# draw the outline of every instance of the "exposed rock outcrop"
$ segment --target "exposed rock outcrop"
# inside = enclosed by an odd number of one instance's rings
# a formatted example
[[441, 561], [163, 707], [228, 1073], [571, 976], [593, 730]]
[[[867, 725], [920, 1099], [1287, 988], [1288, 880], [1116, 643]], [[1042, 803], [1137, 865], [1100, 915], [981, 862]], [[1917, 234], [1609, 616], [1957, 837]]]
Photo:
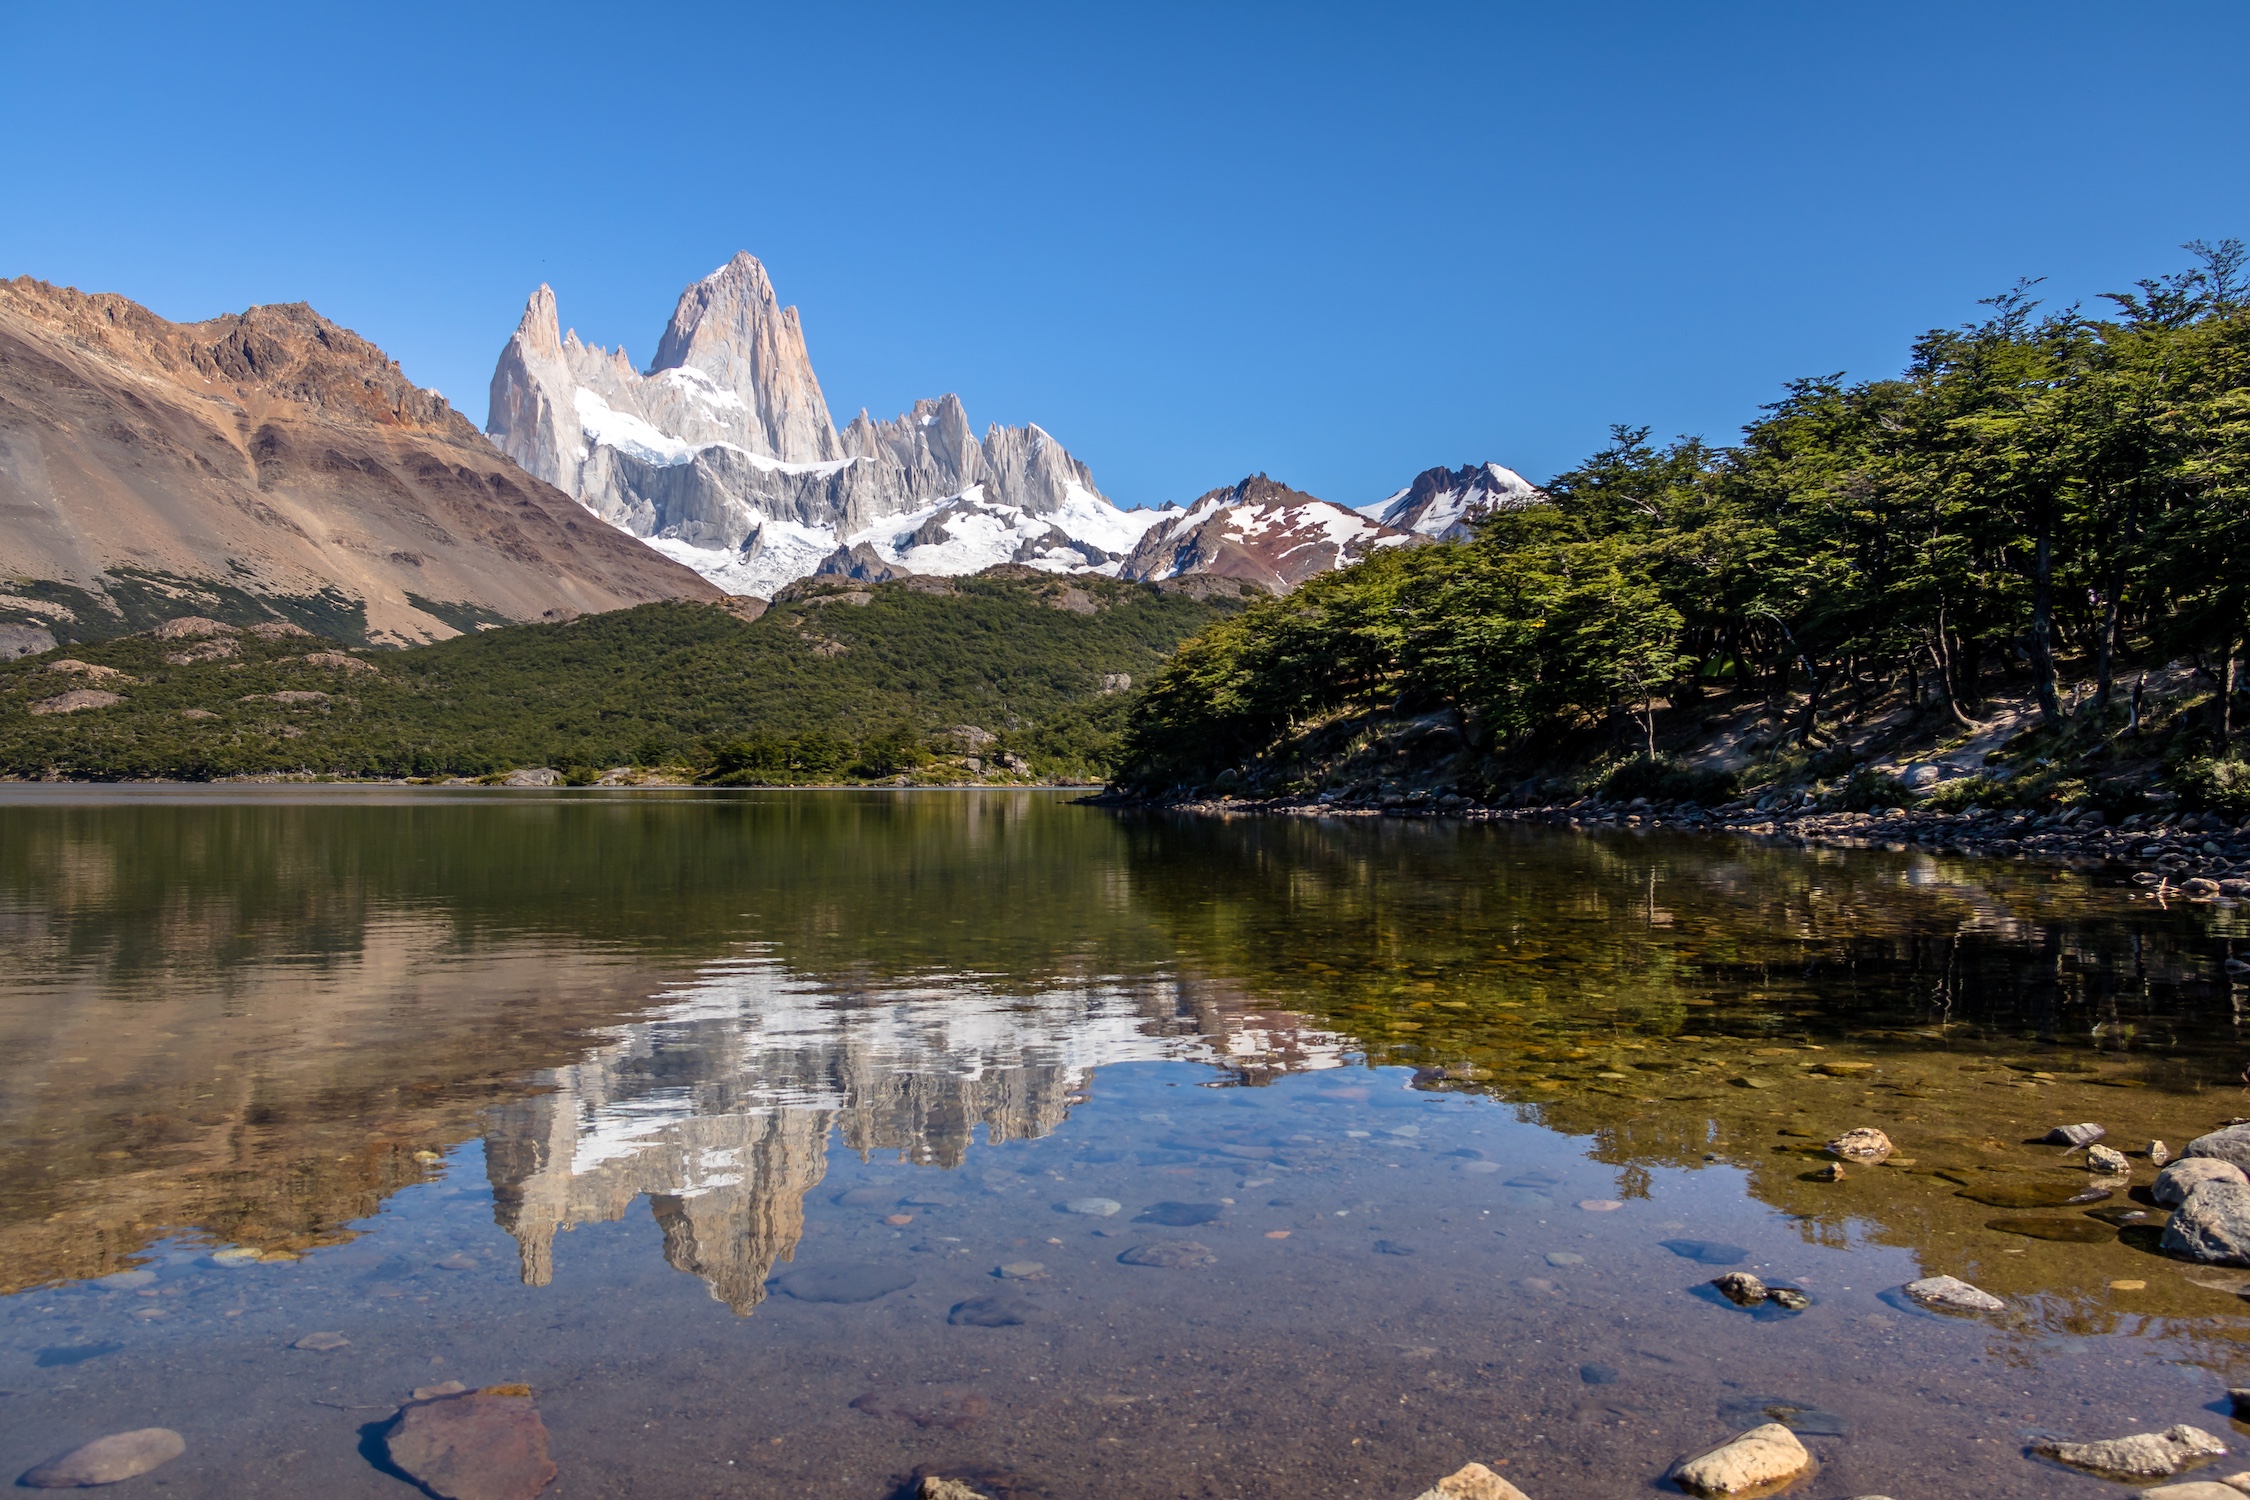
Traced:
[[1477, 520], [1498, 510], [1517, 508], [1540, 500], [1543, 493], [1520, 475], [1494, 462], [1451, 470], [1440, 467], [1423, 471], [1404, 489], [1376, 503], [1359, 508], [1359, 513], [1391, 528], [1439, 540], [1454, 540], [1467, 536]]

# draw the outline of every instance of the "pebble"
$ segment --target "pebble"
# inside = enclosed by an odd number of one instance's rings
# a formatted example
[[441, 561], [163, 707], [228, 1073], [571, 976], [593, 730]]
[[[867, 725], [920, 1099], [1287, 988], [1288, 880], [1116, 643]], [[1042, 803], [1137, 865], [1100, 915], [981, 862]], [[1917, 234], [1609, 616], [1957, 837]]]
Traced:
[[2159, 1205], [2176, 1208], [2200, 1184], [2210, 1181], [2250, 1184], [2250, 1174], [2229, 1162], [2214, 1158], [2190, 1156], [2173, 1162], [2160, 1172], [2151, 1191]]
[[1893, 1154], [1895, 1147], [1883, 1131], [1869, 1127], [1861, 1127], [1848, 1131], [1827, 1143], [1829, 1151], [1844, 1159], [1874, 1164], [1881, 1163]]
[[224, 1267], [239, 1267], [257, 1263], [261, 1253], [252, 1248], [236, 1246], [214, 1251], [209, 1258], [212, 1264]]
[[1413, 1256], [1418, 1252], [1411, 1246], [1387, 1239], [1379, 1239], [1373, 1242], [1372, 1248], [1375, 1253], [1396, 1256]]
[[1522, 1491], [1482, 1463], [1471, 1462], [1422, 1493], [1416, 1500], [1529, 1500]]
[[1903, 1292], [1915, 1301], [1923, 1305], [1950, 1311], [1989, 1312], [2004, 1310], [2006, 1303], [1966, 1282], [1951, 1276], [1938, 1276], [1918, 1280], [1904, 1285]]
[[1822, 1181], [1835, 1182], [1846, 1180], [1847, 1175], [1841, 1162], [1833, 1162], [1813, 1175]]
[[1705, 1497], [1725, 1497], [1752, 1492], [1793, 1479], [1812, 1467], [1812, 1455], [1785, 1425], [1770, 1422], [1744, 1432], [1711, 1449], [1681, 1462], [1672, 1473], [1673, 1481], [1690, 1494]]
[[1624, 1205], [1621, 1200], [1589, 1199], [1578, 1200], [1577, 1208], [1590, 1212], [1609, 1212], [1621, 1209]]
[[1461, 1162], [1454, 1170], [1464, 1174], [1477, 1175], [1493, 1174], [1503, 1170], [1500, 1163], [1488, 1161], [1477, 1160]]
[[2243, 1500], [2244, 1491], [2228, 1484], [2215, 1481], [2190, 1481], [2177, 1484], [2160, 1486], [2138, 1492], [2137, 1500]]
[[187, 1450], [183, 1436], [168, 1428], [152, 1427], [108, 1435], [88, 1443], [37, 1466], [22, 1475], [18, 1484], [34, 1488], [94, 1487], [122, 1482], [146, 1473], [182, 1455]]
[[2123, 1278], [2111, 1280], [2108, 1284], [2110, 1289], [2118, 1291], [2140, 1291], [2146, 1289], [2147, 1284], [2144, 1279]]
[[1068, 1201], [1061, 1206], [1063, 1211], [1077, 1215], [1093, 1217], [1110, 1217], [1121, 1211], [1122, 1205], [1119, 1201], [1100, 1197], [1087, 1197]]
[[295, 1349], [322, 1352], [348, 1347], [350, 1340], [339, 1332], [322, 1331], [307, 1334], [294, 1342], [290, 1347]]
[[462, 1393], [468, 1389], [463, 1383], [457, 1380], [449, 1380], [438, 1384], [414, 1388], [410, 1398], [415, 1401], [423, 1401]]
[[2128, 1176], [2131, 1171], [2131, 1163], [2124, 1153], [2106, 1146], [2094, 1145], [2088, 1149], [2087, 1164], [2089, 1171], [2106, 1176]]
[[1044, 1279], [1046, 1272], [1043, 1263], [1032, 1261], [1019, 1261], [1003, 1264], [997, 1267], [994, 1274], [1003, 1279], [1018, 1280]]
[[92, 1282], [94, 1286], [110, 1290], [135, 1290], [155, 1284], [158, 1279], [156, 1272], [145, 1269], [134, 1269], [101, 1277]]
[[1562, 1251], [1545, 1253], [1544, 1260], [1548, 1265], [1558, 1267], [1576, 1266], [1584, 1264], [1584, 1257], [1575, 1253]]
[[455, 1252], [433, 1262], [437, 1268], [455, 1271], [464, 1271], [474, 1269], [478, 1263], [475, 1257], [463, 1252]]
[[2065, 1145], [2071, 1147], [2083, 1147], [2103, 1140], [2107, 1132], [2099, 1124], [2088, 1122], [2079, 1124], [2058, 1126], [2050, 1130], [2043, 1139], [2048, 1143]]
[[1135, 1216], [1133, 1222], [1158, 1224], [1167, 1227], [1188, 1227], [1211, 1223], [1222, 1216], [1223, 1206], [1216, 1203], [1191, 1203], [1166, 1201], [1157, 1203]]
[[1597, 1363], [1581, 1364], [1579, 1372], [1582, 1383], [1590, 1385], [1604, 1385], [1617, 1383], [1621, 1378], [1621, 1373], [1616, 1367]]
[[1130, 1248], [1117, 1257], [1120, 1264], [1162, 1268], [1194, 1268], [1216, 1264], [1217, 1257], [1207, 1246], [1192, 1240], [1154, 1242]]
[[526, 1386], [496, 1386], [407, 1404], [384, 1436], [389, 1460], [443, 1500], [533, 1500], [558, 1474], [547, 1452], [548, 1434]]
[[2146, 1154], [2151, 1163], [2160, 1170], [2172, 1160], [2172, 1154], [2164, 1141], [2152, 1140], [2148, 1146]]
[[2213, 1179], [2198, 1184], [2175, 1210], [2164, 1231], [2160, 1246], [2165, 1252], [2208, 1264], [2250, 1266], [2250, 1184]]
[[2228, 1450], [2219, 1439], [2200, 1429], [2183, 1424], [2159, 1433], [2144, 1433], [2091, 1443], [2048, 1441], [2033, 1444], [2033, 1451], [2075, 1468], [2118, 1478], [2166, 1478], [2184, 1466], [2200, 1459], [2224, 1455]]

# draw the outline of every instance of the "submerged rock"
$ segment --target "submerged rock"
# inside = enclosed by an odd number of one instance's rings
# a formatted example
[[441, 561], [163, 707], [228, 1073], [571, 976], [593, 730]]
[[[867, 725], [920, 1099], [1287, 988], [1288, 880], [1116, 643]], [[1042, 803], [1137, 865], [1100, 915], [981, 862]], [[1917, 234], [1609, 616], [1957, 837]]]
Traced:
[[2189, 1481], [2177, 1484], [2159, 1486], [2139, 1492], [2135, 1500], [2243, 1500], [2245, 1489], [2217, 1481]]
[[1061, 1206], [1063, 1211], [1081, 1216], [1100, 1217], [1113, 1216], [1121, 1210], [1122, 1205], [1117, 1200], [1099, 1197], [1087, 1197], [1068, 1201]]
[[2159, 1205], [2177, 1208], [2199, 1184], [2213, 1181], [2250, 1184], [2250, 1176], [2233, 1164], [2216, 1158], [2186, 1157], [2171, 1163], [2160, 1172], [2152, 1189], [2152, 1193]]
[[1480, 1462], [1471, 1462], [1452, 1474], [1445, 1477], [1420, 1495], [1416, 1500], [1530, 1500], [1521, 1490]]
[[296, 1340], [290, 1347], [299, 1350], [326, 1352], [348, 1347], [350, 1340], [339, 1332], [331, 1331], [312, 1332]]
[[1702, 1264], [1718, 1266], [1738, 1264], [1749, 1258], [1750, 1250], [1746, 1247], [1723, 1242], [1677, 1239], [1669, 1239], [1658, 1242], [1661, 1247], [1676, 1255]]
[[1690, 1494], [1703, 1497], [1722, 1497], [1746, 1494], [1795, 1478], [1812, 1467], [1812, 1456], [1790, 1429], [1779, 1423], [1768, 1423], [1744, 1432], [1711, 1449], [1681, 1462], [1673, 1472], [1673, 1481]]
[[1925, 1306], [1950, 1311], [1975, 1312], [1991, 1312], [2004, 1310], [2006, 1304], [1999, 1299], [1957, 1278], [1948, 1275], [1920, 1279], [1905, 1285], [1903, 1290], [1908, 1297]]
[[556, 1477], [557, 1469], [548, 1456], [546, 1430], [526, 1386], [498, 1386], [406, 1404], [384, 1437], [390, 1461], [442, 1500], [532, 1500]]
[[1747, 1272], [1734, 1272], [1716, 1279], [1710, 1284], [1738, 1306], [1751, 1307], [1762, 1304], [1768, 1296], [1768, 1289], [1761, 1279]]
[[956, 1326], [989, 1327], [993, 1328], [1020, 1326], [1030, 1322], [1035, 1306], [1025, 1298], [1004, 1294], [996, 1294], [969, 1299], [955, 1305], [949, 1312], [948, 1322]]
[[1217, 1257], [1207, 1246], [1192, 1240], [1154, 1242], [1133, 1247], [1121, 1253], [1117, 1258], [1120, 1264], [1162, 1268], [1194, 1268], [1215, 1264]]
[[2163, 1233], [2161, 1249], [2206, 1264], [2250, 1266], [2250, 1184], [2213, 1179], [2197, 1185], [2175, 1210]]
[[910, 1272], [869, 1263], [841, 1263], [800, 1269], [776, 1279], [775, 1284], [795, 1300], [841, 1305], [869, 1302], [913, 1284], [916, 1278]]
[[185, 1453], [184, 1437], [169, 1428], [153, 1427], [105, 1435], [33, 1468], [20, 1477], [20, 1485], [37, 1488], [95, 1487], [122, 1482], [147, 1473]]
[[918, 1500], [993, 1500], [986, 1492], [965, 1482], [941, 1476], [932, 1475], [923, 1478], [915, 1493]]
[[2183, 1424], [2159, 1433], [2145, 1433], [2090, 1443], [2050, 1441], [2033, 1444], [2033, 1451], [2070, 1466], [2110, 1478], [2166, 1478], [2183, 1468], [2228, 1452], [2222, 1441], [2200, 1429]]
[[1190, 1227], [1213, 1222], [1222, 1217], [1224, 1206], [1216, 1203], [1190, 1203], [1166, 1201], [1154, 1204], [1135, 1217], [1132, 1222], [1156, 1224], [1167, 1227]]

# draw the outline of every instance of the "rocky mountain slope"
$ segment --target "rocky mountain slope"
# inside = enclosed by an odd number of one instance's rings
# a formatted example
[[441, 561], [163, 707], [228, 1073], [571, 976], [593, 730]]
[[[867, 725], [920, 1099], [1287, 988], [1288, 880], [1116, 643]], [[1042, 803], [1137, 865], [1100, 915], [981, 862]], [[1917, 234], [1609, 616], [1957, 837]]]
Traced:
[[1422, 539], [1411, 531], [1398, 529], [1337, 504], [1295, 490], [1260, 473], [1203, 496], [1185, 511], [1163, 511], [1121, 565], [1124, 578], [1155, 581], [1202, 573], [1252, 582], [1275, 594], [1285, 593], [1314, 575], [1349, 565], [1379, 548], [1411, 544]]
[[595, 522], [567, 496], [507, 463], [438, 393], [416, 387], [380, 349], [300, 304], [264, 306], [198, 323], [174, 324], [117, 295], [89, 295], [26, 278], [0, 282], [0, 570], [0, 653], [113, 636], [189, 613], [243, 624], [282, 619], [346, 641], [398, 644], [439, 639], [488, 623], [562, 618], [662, 599], [715, 597], [718, 591], [691, 572]]
[[571, 493], [598, 515], [735, 592], [765, 595], [863, 543], [906, 571], [956, 575], [1007, 562], [1053, 571], [1108, 571], [1155, 515], [1121, 510], [1100, 494], [1087, 467], [1037, 426], [991, 426], [979, 441], [957, 396], [922, 401], [894, 420], [878, 422], [863, 411], [840, 432], [833, 426], [794, 308], [782, 308], [763, 265], [744, 252], [683, 293], [648, 372], [636, 372], [624, 351], [591, 346], [561, 328], [552, 289], [541, 286], [501, 355], [493, 380], [488, 431], [493, 443], [531, 473]]
[[1382, 525], [1435, 540], [1458, 540], [1468, 535], [1475, 520], [1494, 511], [1524, 505], [1538, 498], [1541, 492], [1520, 475], [1494, 462], [1454, 469], [1433, 468], [1418, 474], [1408, 487], [1370, 505], [1359, 507], [1359, 512]]

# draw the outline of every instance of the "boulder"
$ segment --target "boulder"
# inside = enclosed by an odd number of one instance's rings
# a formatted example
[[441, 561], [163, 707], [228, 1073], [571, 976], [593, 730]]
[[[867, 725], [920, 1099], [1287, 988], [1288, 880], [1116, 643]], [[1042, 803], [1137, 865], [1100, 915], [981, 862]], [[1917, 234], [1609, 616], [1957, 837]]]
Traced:
[[2167, 1207], [2178, 1207], [2195, 1188], [2206, 1182], [2215, 1181], [2250, 1185], [2250, 1175], [2234, 1164], [2216, 1158], [2190, 1156], [2174, 1161], [2159, 1174], [2151, 1191], [2158, 1204]]
[[502, 784], [511, 787], [552, 787], [560, 785], [562, 779], [559, 772], [551, 768], [540, 767], [513, 770], [504, 777]]
[[2097, 1144], [2089, 1147], [2087, 1153], [2087, 1166], [2090, 1171], [2107, 1176], [2125, 1176], [2131, 1174], [2130, 1160], [2121, 1152], [2109, 1147]]
[[171, 1429], [152, 1427], [108, 1435], [74, 1449], [33, 1468], [20, 1477], [20, 1485], [36, 1488], [94, 1487], [122, 1482], [146, 1473], [184, 1454], [186, 1445], [181, 1435]]
[[2160, 1433], [2145, 1433], [2091, 1443], [2045, 1442], [2034, 1444], [2032, 1450], [2069, 1466], [2107, 1477], [2126, 1479], [2165, 1478], [2191, 1465], [2228, 1452], [2222, 1441], [2203, 1430], [2182, 1424]]
[[2175, 1210], [2163, 1234], [2161, 1248], [2166, 1252], [2207, 1264], [2250, 1266], [2250, 1183], [2210, 1179], [2195, 1186]]
[[2226, 1162], [2250, 1174], [2250, 1124], [2239, 1124], [2226, 1127], [2191, 1140], [2182, 1153], [2183, 1158], [2208, 1158]]
[[1812, 1467], [1812, 1456], [1790, 1429], [1779, 1423], [1768, 1423], [1740, 1434], [1711, 1449], [1680, 1462], [1671, 1477], [1687, 1493], [1702, 1497], [1725, 1497], [1750, 1493], [1794, 1479]]
[[1923, 1305], [1948, 1311], [1991, 1312], [2004, 1310], [2006, 1303], [1966, 1282], [1951, 1276], [1936, 1276], [1906, 1284], [1903, 1290], [1910, 1298]]
[[1422, 1493], [1416, 1500], [1530, 1500], [1521, 1490], [1480, 1462], [1471, 1462]]

